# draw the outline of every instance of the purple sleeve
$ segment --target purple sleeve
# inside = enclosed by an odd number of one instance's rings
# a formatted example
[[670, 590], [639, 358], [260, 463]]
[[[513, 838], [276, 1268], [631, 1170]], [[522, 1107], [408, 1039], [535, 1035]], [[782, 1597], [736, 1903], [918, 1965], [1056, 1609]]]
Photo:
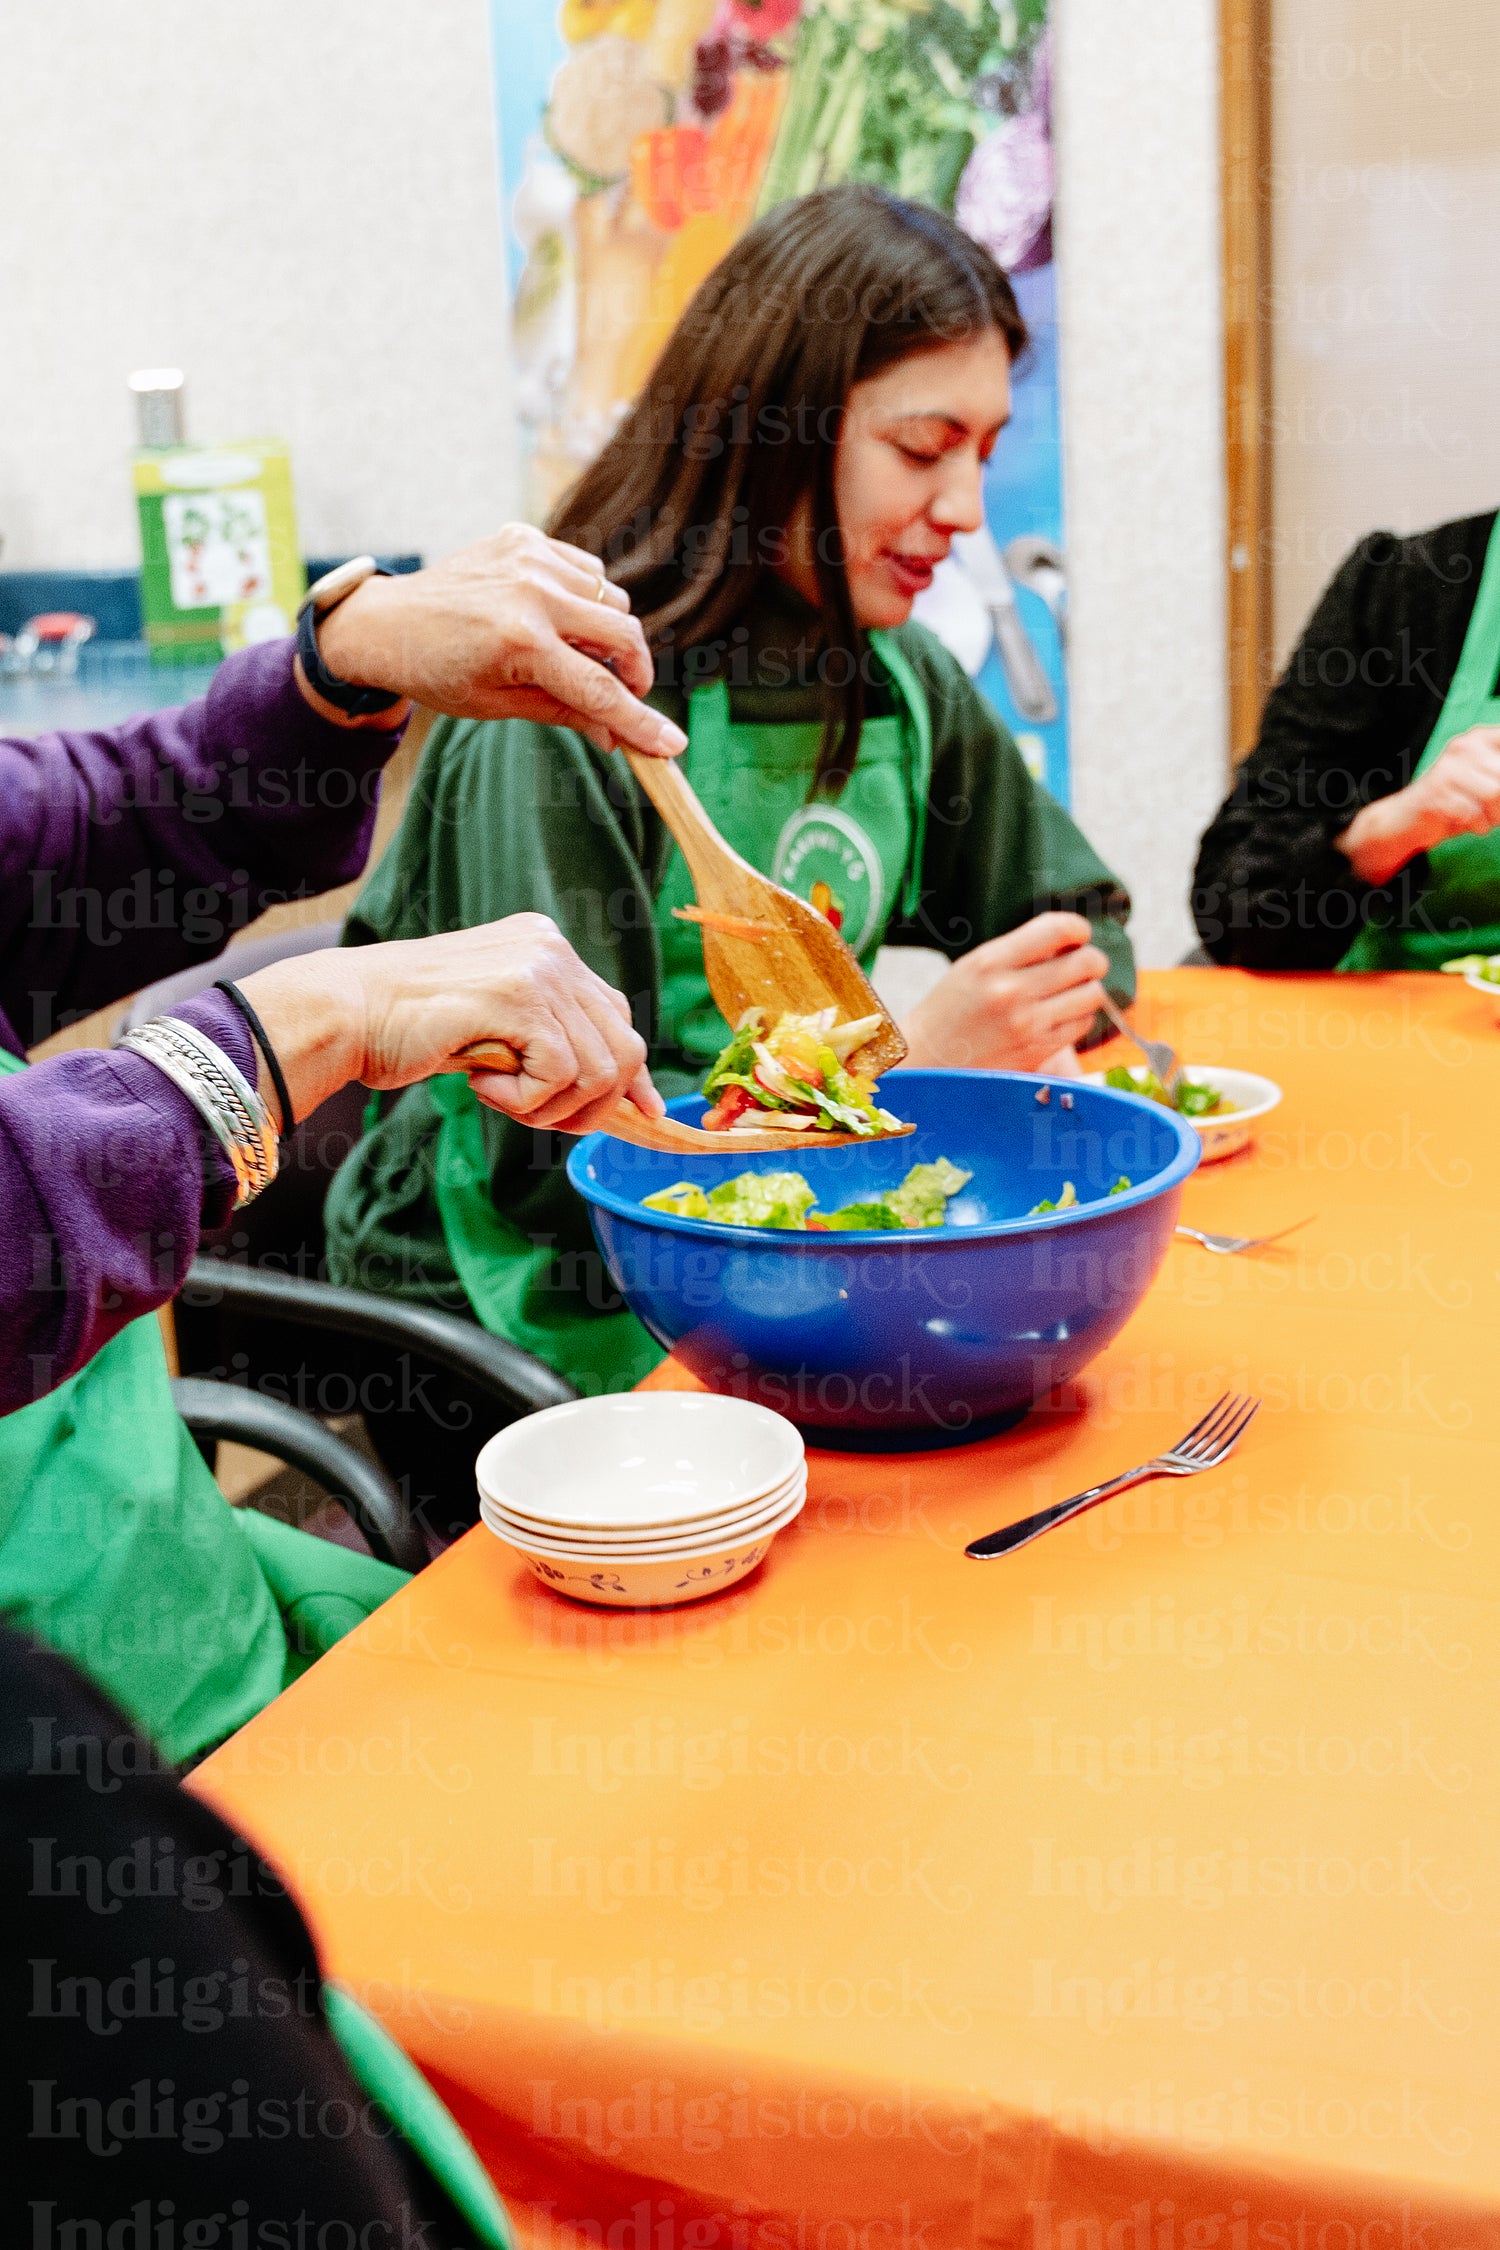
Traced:
[[291, 640], [253, 646], [226, 659], [201, 700], [93, 732], [56, 732], [28, 740], [0, 740], [0, 1009], [11, 1022], [14, 1051], [38, 1044], [62, 1023], [222, 950], [229, 938], [273, 903], [321, 892], [357, 876], [368, 857], [381, 771], [402, 730], [342, 729], [315, 715], [296, 687]]
[[[81, 1049], [0, 1077], [0, 1414], [14, 1411], [67, 1379], [127, 1323], [176, 1295], [203, 1229], [224, 1223], [235, 1192], [232, 1169], [185, 1096], [142, 1055]], [[224, 995], [210, 989], [174, 1011], [217, 1044], [254, 1085], [258, 1059], [243, 1020]]]

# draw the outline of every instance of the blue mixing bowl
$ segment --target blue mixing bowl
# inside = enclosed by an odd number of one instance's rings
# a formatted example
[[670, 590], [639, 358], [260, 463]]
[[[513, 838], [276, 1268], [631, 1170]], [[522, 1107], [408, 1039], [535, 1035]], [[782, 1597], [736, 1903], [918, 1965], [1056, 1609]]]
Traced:
[[[1200, 1159], [1194, 1127], [1156, 1103], [1109, 1089], [1015, 1073], [910, 1069], [887, 1081], [888, 1105], [918, 1128], [913, 1137], [774, 1155], [673, 1156], [594, 1134], [581, 1139], [567, 1161], [613, 1281], [644, 1326], [712, 1389], [766, 1403], [826, 1442], [951, 1441], [1002, 1427], [1088, 1364], [1118, 1332], [1148, 1287], [1170, 1241], [1185, 1181]], [[725, 1226], [641, 1208], [643, 1197], [686, 1177], [707, 1188], [746, 1170], [801, 1170], [826, 1211], [894, 1186], [914, 1163], [945, 1157], [974, 1175], [936, 1231], [805, 1233]], [[1071, 1179], [1081, 1206], [1033, 1218], [1033, 1205], [1056, 1198]], [[705, 1110], [699, 1095], [672, 1102], [671, 1114], [693, 1123]], [[1108, 1193], [1123, 1174], [1133, 1185]]]

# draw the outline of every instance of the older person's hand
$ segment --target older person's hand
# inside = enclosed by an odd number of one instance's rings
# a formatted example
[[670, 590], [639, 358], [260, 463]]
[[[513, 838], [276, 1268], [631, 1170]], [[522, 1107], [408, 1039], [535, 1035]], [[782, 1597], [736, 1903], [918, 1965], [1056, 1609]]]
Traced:
[[1363, 808], [1335, 841], [1362, 881], [1377, 886], [1386, 882], [1415, 856], [1441, 842], [1462, 834], [1485, 834], [1500, 826], [1500, 727], [1478, 725], [1452, 737], [1429, 768], [1404, 788]]
[[[513, 524], [431, 568], [405, 575], [370, 578], [318, 621], [318, 649], [329, 672], [353, 685], [382, 689], [451, 716], [481, 719], [521, 718], [578, 729], [606, 751], [622, 743], [647, 754], [673, 756], [686, 746], [682, 731], [642, 702], [654, 679], [651, 656], [625, 593], [608, 580], [595, 557], [522, 524]], [[296, 678], [307, 700], [325, 717], [349, 723], [310, 688], [298, 662]], [[390, 727], [393, 712], [353, 723]]]
[[[299, 1119], [350, 1080], [389, 1090], [462, 1067], [457, 1052], [480, 1039], [502, 1039], [519, 1052], [522, 1068], [516, 1076], [474, 1070], [470, 1078], [479, 1099], [533, 1127], [565, 1126], [571, 1133], [591, 1130], [624, 1095], [649, 1117], [665, 1107], [646, 1070], [646, 1051], [624, 997], [584, 964], [549, 918], [525, 912], [490, 924], [426, 938], [303, 954], [248, 975], [240, 984], [275, 1047]], [[261, 1090], [275, 1115], [276, 1101], [262, 1062]]]

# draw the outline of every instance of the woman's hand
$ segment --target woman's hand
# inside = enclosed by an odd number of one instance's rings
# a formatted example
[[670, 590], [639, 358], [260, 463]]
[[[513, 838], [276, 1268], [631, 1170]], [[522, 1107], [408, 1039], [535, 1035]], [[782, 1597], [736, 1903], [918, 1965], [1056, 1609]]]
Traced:
[[[633, 1028], [627, 1000], [584, 964], [548, 917], [527, 913], [451, 934], [301, 955], [246, 976], [240, 987], [256, 1010], [281, 1063], [298, 1119], [352, 1079], [377, 1089], [402, 1087], [437, 1073], [464, 1067], [453, 1059], [458, 1050], [482, 1038], [503, 1039], [520, 1053], [523, 1068], [517, 1076], [475, 1070], [470, 1079], [480, 1100], [532, 1126], [588, 1131], [626, 1094], [647, 1116], [661, 1115], [664, 1106], [647, 1073], [645, 1044]], [[262, 1063], [260, 1089], [274, 1112], [275, 1099]]]
[[1405, 788], [1362, 809], [1336, 842], [1362, 881], [1377, 887], [1386, 882], [1414, 857], [1436, 844], [1462, 834], [1485, 834], [1500, 825], [1500, 727], [1474, 727], [1452, 738], [1427, 771]]
[[1077, 914], [1048, 911], [1000, 938], [985, 942], [954, 964], [901, 1026], [908, 1042], [907, 1064], [934, 1066], [1031, 1070], [1059, 1067], [1059, 1050], [1068, 1050], [1088, 1031], [1099, 1008], [1108, 960], [1092, 941], [1089, 923]]
[[[686, 746], [683, 732], [640, 701], [653, 684], [653, 665], [640, 625], [630, 613], [628, 597], [608, 580], [596, 558], [525, 525], [511, 525], [432, 568], [409, 574], [369, 579], [319, 621], [317, 642], [327, 668], [342, 681], [386, 690], [452, 716], [482, 719], [521, 718], [578, 729], [606, 751], [622, 742], [648, 754], [672, 756]], [[308, 688], [299, 663], [296, 676], [305, 696], [324, 716], [340, 717]], [[392, 725], [387, 712], [366, 724]]]

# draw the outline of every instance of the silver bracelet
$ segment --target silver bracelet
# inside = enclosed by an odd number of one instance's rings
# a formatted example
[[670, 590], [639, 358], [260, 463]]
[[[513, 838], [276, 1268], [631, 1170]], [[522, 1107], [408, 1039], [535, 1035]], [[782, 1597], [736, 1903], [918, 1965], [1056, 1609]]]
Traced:
[[117, 1043], [119, 1048], [142, 1055], [175, 1084], [197, 1110], [225, 1152], [233, 1168], [237, 1185], [236, 1210], [262, 1192], [276, 1176], [279, 1163], [279, 1139], [266, 1104], [227, 1056], [194, 1027], [172, 1016], [161, 1016], [126, 1031]]

